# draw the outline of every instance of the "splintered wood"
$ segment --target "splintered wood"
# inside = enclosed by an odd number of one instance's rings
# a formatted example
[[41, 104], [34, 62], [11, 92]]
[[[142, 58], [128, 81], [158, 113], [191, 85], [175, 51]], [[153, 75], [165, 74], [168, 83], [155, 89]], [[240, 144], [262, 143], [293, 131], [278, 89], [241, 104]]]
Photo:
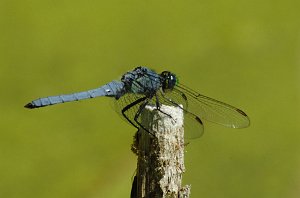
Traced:
[[132, 187], [136, 195], [131, 197], [144, 198], [188, 198], [190, 194], [190, 186], [188, 185], [182, 187], [182, 176], [185, 170], [184, 161], [184, 143], [183, 112], [179, 107], [174, 107], [162, 105], [159, 112], [155, 107], [149, 106], [146, 107], [142, 114], [142, 125], [146, 127], [151, 134], [141, 129], [135, 136], [135, 141], [131, 149], [138, 155], [137, 172], [136, 180], [137, 182], [136, 186]]

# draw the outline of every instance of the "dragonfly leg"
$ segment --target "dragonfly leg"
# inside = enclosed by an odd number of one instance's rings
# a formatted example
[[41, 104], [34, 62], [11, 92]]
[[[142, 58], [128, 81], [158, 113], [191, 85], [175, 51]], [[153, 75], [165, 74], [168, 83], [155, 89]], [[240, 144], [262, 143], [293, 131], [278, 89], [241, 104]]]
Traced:
[[138, 120], [138, 119], [142, 112], [145, 108], [148, 103], [149, 103], [149, 99], [147, 98], [148, 99], [144, 100], [144, 103], [140, 105], [140, 106], [134, 118], [135, 121], [140, 127], [153, 136], [154, 136], [154, 134], [144, 127]]
[[127, 111], [134, 106], [145, 100], [147, 97], [142, 97], [144, 98], [140, 98], [130, 104], [126, 106], [122, 109], [122, 114], [127, 121], [136, 128], [139, 129], [139, 127], [135, 124], [134, 124], [132, 120], [131, 121], [127, 115], [126, 116], [126, 111]]
[[160, 104], [159, 99], [157, 94], [155, 94], [156, 98], [156, 107], [158, 111], [167, 116], [170, 118], [171, 118], [175, 121], [172, 117], [172, 116], [164, 112], [160, 109]]

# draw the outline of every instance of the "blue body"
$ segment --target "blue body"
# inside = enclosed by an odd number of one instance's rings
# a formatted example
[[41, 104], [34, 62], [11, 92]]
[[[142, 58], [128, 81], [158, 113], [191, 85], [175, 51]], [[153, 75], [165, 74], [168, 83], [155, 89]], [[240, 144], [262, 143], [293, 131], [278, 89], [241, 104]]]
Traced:
[[153, 71], [145, 67], [139, 67], [131, 71], [130, 71], [123, 75], [120, 81], [113, 81], [106, 84], [98, 88], [86, 91], [70, 94], [64, 95], [52, 96], [41, 98], [34, 100], [30, 103], [24, 106], [30, 108], [36, 108], [62, 103], [82, 100], [92, 98], [103, 96], [114, 97], [118, 99], [127, 93], [142, 94], [148, 96], [156, 92], [161, 86], [160, 75]]
[[203, 133], [203, 124], [201, 118], [227, 127], [236, 128], [241, 128], [248, 127], [250, 123], [248, 116], [241, 110], [237, 108], [227, 104], [200, 94], [186, 86], [178, 83], [176, 75], [168, 71], [163, 71], [162, 73], [158, 74], [152, 70], [145, 67], [136, 67], [135, 69], [124, 74], [120, 80], [110, 82], [98, 88], [87, 91], [65, 95], [51, 96], [34, 100], [26, 105], [24, 106], [27, 108], [37, 108], [61, 103], [81, 100], [103, 96], [114, 97], [121, 108], [119, 109], [126, 120], [136, 128], [142, 128], [150, 133], [149, 130], [142, 125], [139, 119], [142, 112], [147, 104], [156, 105], [157, 110], [161, 111], [160, 108], [161, 103], [181, 108], [185, 114], [185, 126], [196, 132], [190, 135], [191, 138], [195, 138], [200, 137]]

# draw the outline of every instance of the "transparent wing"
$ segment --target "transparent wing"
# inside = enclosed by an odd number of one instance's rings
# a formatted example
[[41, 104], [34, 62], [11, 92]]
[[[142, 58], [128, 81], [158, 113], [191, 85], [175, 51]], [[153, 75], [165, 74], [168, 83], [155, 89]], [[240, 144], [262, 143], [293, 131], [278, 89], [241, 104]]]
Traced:
[[[141, 95], [129, 93], [124, 95], [118, 99], [113, 101], [113, 108], [122, 119], [126, 122], [130, 124], [127, 119], [123, 116], [122, 111], [125, 107], [131, 104], [141, 98], [145, 96]], [[140, 105], [138, 104], [129, 109], [125, 112], [126, 116], [137, 126], [139, 125], [134, 121], [134, 118], [138, 110]]]
[[[195, 139], [200, 137], [203, 135], [204, 131], [203, 123], [199, 117], [188, 110], [188, 103], [187, 98], [184, 93], [180, 92], [175, 92], [171, 91], [167, 92], [162, 92], [162, 90], [158, 90], [157, 92], [158, 102], [161, 103], [172, 106], [179, 107], [184, 110], [184, 121], [185, 135], [185, 139], [189, 140], [190, 139]], [[147, 75], [151, 82], [157, 78], [157, 76]]]
[[184, 123], [185, 135], [185, 139], [195, 139], [200, 137], [203, 135], [204, 129], [203, 124], [200, 118], [196, 115], [192, 113], [188, 110], [188, 103], [187, 99], [183, 93], [170, 91], [171, 92], [164, 92], [160, 91], [156, 94], [158, 95], [159, 102], [168, 105], [172, 106], [179, 107], [183, 109], [184, 115]]
[[241, 110], [228, 104], [219, 101], [200, 94], [193, 90], [179, 83], [173, 91], [179, 94], [183, 94], [187, 97], [188, 105], [188, 111], [189, 111], [203, 119], [228, 127], [235, 128], [244, 128], [250, 126], [250, 121], [248, 116]]
[[[123, 116], [122, 111], [125, 108], [139, 100], [146, 97], [145, 96], [144, 94], [128, 93], [122, 96], [118, 99], [114, 101], [113, 108], [121, 117], [123, 120], [130, 124], [132, 124], [136, 127], [139, 128], [139, 125], [134, 119], [136, 115], [139, 110], [140, 106], [142, 105], [144, 100], [141, 100], [141, 102], [136, 104], [129, 108], [124, 113], [126, 116], [132, 123], [128, 122], [128, 120]], [[143, 83], [139, 82], [133, 82], [133, 86], [137, 89], [143, 90], [147, 88]], [[152, 105], [155, 104], [154, 98], [146, 100]], [[141, 122], [141, 116], [139, 116], [137, 120], [140, 124]]]

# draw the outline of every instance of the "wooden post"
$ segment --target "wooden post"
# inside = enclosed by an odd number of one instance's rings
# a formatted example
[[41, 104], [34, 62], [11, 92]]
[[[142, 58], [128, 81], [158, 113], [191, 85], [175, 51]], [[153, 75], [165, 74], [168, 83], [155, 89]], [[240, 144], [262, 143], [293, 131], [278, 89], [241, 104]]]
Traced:
[[190, 186], [188, 185], [182, 187], [182, 175], [185, 171], [184, 160], [184, 139], [183, 116], [183, 112], [181, 108], [162, 105], [160, 110], [163, 112], [158, 111], [155, 107], [147, 106], [143, 112], [142, 117], [142, 122], [143, 126], [147, 127], [154, 136], [145, 131], [141, 130], [136, 134], [134, 143], [131, 149], [138, 155], [137, 170], [136, 177], [135, 177], [132, 188], [131, 198], [189, 198], [190, 192]]

